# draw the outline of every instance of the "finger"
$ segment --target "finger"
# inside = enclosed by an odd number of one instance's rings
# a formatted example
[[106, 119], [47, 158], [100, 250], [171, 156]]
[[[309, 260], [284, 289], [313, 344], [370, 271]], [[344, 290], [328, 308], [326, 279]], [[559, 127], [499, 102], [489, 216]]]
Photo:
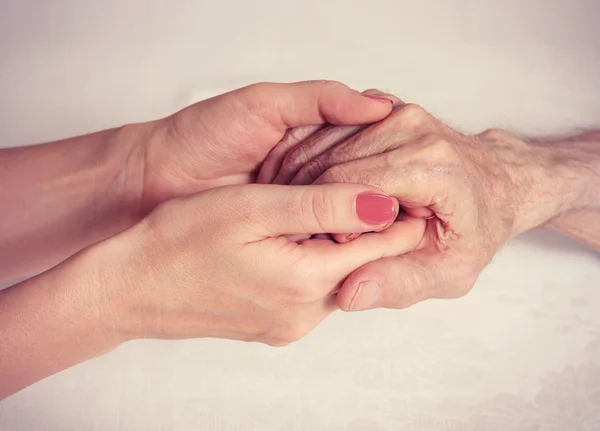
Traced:
[[427, 219], [433, 217], [435, 214], [432, 210], [426, 207], [420, 207], [412, 208], [408, 207], [410, 208], [404, 208], [404, 211], [413, 217]]
[[313, 184], [323, 184], [344, 182], [369, 184], [384, 191], [398, 200], [402, 209], [412, 216], [424, 218], [454, 211], [453, 202], [446, 200], [450, 187], [445, 177], [433, 175], [424, 176], [424, 167], [418, 149], [401, 146], [393, 151], [375, 155], [335, 166], [329, 169], [316, 179]]
[[299, 126], [329, 123], [336, 125], [351, 125], [366, 124], [378, 121], [386, 117], [392, 111], [392, 103], [389, 99], [366, 95], [352, 89], [341, 83], [333, 81], [305, 81], [286, 84], [265, 83], [252, 85], [239, 90], [235, 95], [246, 108], [255, 115], [259, 115], [265, 122], [283, 133], [287, 129]]
[[344, 282], [337, 296], [338, 304], [343, 311], [360, 311], [379, 307], [390, 308], [406, 308], [427, 298], [430, 291], [435, 284], [437, 276], [436, 269], [431, 263], [427, 264], [430, 259], [426, 251], [417, 251], [405, 255], [393, 257], [387, 257], [367, 263], [352, 273]]
[[383, 121], [369, 126], [346, 141], [329, 149], [306, 163], [291, 180], [289, 184], [310, 184], [324, 172], [333, 166], [374, 155], [394, 150], [419, 140], [423, 143], [431, 142], [434, 138], [427, 140], [419, 139], [425, 134], [438, 127], [445, 127], [422, 108], [416, 105], [405, 104], [394, 108], [393, 112]]
[[384, 122], [372, 125], [364, 129], [350, 137], [346, 140], [326, 150], [303, 165], [289, 182], [289, 184], [294, 185], [312, 184], [321, 175], [330, 168], [334, 166], [358, 160], [389, 151], [398, 147], [404, 145], [414, 139], [413, 135], [403, 133], [388, 129], [385, 125], [385, 120]]
[[[353, 136], [365, 128], [365, 126], [350, 126], [346, 127], [332, 126], [326, 126], [317, 133], [313, 133], [303, 141], [292, 147], [289, 147], [287, 152], [279, 163], [279, 171], [272, 182], [278, 184], [289, 184], [294, 177], [305, 164], [326, 151]], [[362, 94], [371, 96], [382, 97], [390, 100], [395, 108], [403, 105], [404, 102], [392, 94], [384, 93], [376, 89], [369, 89]], [[310, 182], [297, 182], [293, 184], [310, 184]]]
[[257, 178], [257, 183], [262, 184], [268, 184], [272, 183], [282, 165], [283, 160], [288, 151], [319, 130], [324, 127], [321, 125], [309, 125], [307, 126], [301, 126], [290, 129], [286, 131], [284, 136], [280, 142], [272, 149], [263, 163]]
[[[361, 131], [366, 126], [327, 126], [313, 134], [304, 141], [290, 149], [284, 156], [279, 167], [279, 171], [273, 180], [274, 184], [290, 184], [291, 180], [296, 176], [297, 172], [303, 168], [306, 164], [316, 157]], [[311, 183], [300, 183], [296, 182], [295, 184], [299, 184], [306, 185]]]
[[[274, 182], [274, 179], [281, 168], [286, 154], [304, 140], [323, 127], [320, 125], [309, 125], [296, 127], [288, 130], [281, 142], [277, 144], [265, 160], [258, 176], [257, 182], [265, 184]], [[368, 90], [362, 94], [369, 96], [375, 96], [377, 101], [385, 100], [389, 100], [393, 106], [398, 106], [403, 103], [395, 96], [383, 93], [377, 90]], [[326, 142], [315, 141], [320, 143], [321, 151], [317, 147], [314, 151], [318, 154], [326, 149], [325, 145], [333, 145], [341, 140], [346, 138], [361, 128], [356, 127], [349, 127], [342, 135], [339, 139], [333, 141], [330, 139]], [[356, 124], [365, 124], [369, 122], [368, 119], [362, 118], [358, 118]], [[276, 184], [288, 184], [289, 181], [279, 180]], [[370, 111], [366, 111], [362, 113], [368, 116], [373, 115]], [[336, 130], [336, 127], [327, 127], [328, 130]], [[302, 158], [302, 152], [296, 154]], [[379, 105], [376, 109], [382, 109]]]
[[381, 91], [382, 90], [374, 89], [369, 89], [364, 91], [363, 90], [362, 94], [367, 95], [373, 95], [386, 98], [390, 100], [395, 108], [403, 105], [406, 103], [396, 96], [390, 93], [386, 93]]
[[417, 248], [423, 240], [426, 224], [425, 220], [407, 217], [395, 223], [386, 230], [381, 232], [366, 233], [359, 238], [349, 243], [340, 244], [330, 241], [318, 240], [320, 241], [308, 240], [299, 243], [309, 251], [316, 251], [317, 260], [314, 264], [315, 267], [324, 266], [332, 277], [339, 277], [346, 278], [347, 274], [368, 263], [380, 259], [400, 255], [411, 252]]
[[[233, 193], [235, 197], [227, 196], [228, 205], [235, 198], [236, 210], [232, 211], [231, 222], [236, 222], [240, 232], [245, 232], [245, 237], [250, 242], [270, 237], [293, 234], [343, 233], [360, 232], [367, 232], [377, 229], [395, 219], [397, 215], [397, 210], [394, 205], [394, 200], [384, 194], [378, 189], [371, 186], [356, 184], [328, 184], [321, 186], [302, 186], [296, 187], [272, 185], [253, 185], [237, 186], [221, 193]], [[238, 216], [243, 212], [243, 217]]]
[[[331, 234], [332, 239], [339, 243], [346, 243], [355, 240], [362, 234], [358, 232], [355, 232], [348, 235], [346, 234]], [[395, 220], [377, 229], [374, 229], [374, 232], [380, 232], [385, 230], [392, 226], [392, 224], [397, 220]], [[400, 214], [400, 209], [399, 204], [396, 198], [392, 197], [394, 203], [394, 207], [397, 214]]]

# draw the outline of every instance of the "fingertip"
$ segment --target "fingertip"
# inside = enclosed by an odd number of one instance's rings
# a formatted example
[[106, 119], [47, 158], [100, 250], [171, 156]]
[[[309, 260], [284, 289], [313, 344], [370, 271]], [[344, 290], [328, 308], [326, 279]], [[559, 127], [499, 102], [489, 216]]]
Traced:
[[348, 284], [344, 283], [337, 296], [337, 301], [339, 308], [345, 311], [362, 311], [372, 309], [378, 307], [380, 304], [382, 295], [381, 286], [379, 282], [375, 280], [367, 279], [358, 283]]
[[392, 201], [393, 213], [395, 216], [393, 220], [391, 220], [386, 224], [374, 230], [374, 232], [380, 232], [384, 231], [392, 226], [401, 215], [400, 212], [400, 207], [399, 202], [395, 197], [391, 196], [389, 196]]
[[336, 295], [336, 299], [337, 305], [339, 309], [345, 312], [350, 311], [350, 305], [355, 294], [356, 287], [352, 286], [347, 286], [345, 282], [338, 291]]
[[363, 95], [376, 96], [387, 99], [388, 100], [392, 103], [393, 107], [397, 107], [403, 105], [404, 103], [401, 99], [390, 93], [387, 93], [377, 89], [369, 89], [362, 92]]
[[393, 105], [394, 103], [392, 100], [387, 97], [382, 95], [368, 94], [363, 94], [363, 98], [364, 97], [383, 103], [385, 103]]
[[362, 233], [353, 233], [349, 234], [333, 234], [332, 236], [333, 238], [336, 242], [341, 244], [350, 242], [358, 238], [361, 234]]
[[404, 211], [411, 216], [416, 218], [427, 219], [432, 217], [436, 214], [429, 208], [425, 207], [421, 207], [413, 208], [407, 207], [403, 209], [405, 210]]
[[394, 106], [394, 102], [388, 98], [376, 95], [367, 94], [363, 94], [355, 90], [345, 87], [343, 91], [336, 94], [332, 92], [322, 99], [322, 104], [321, 109], [326, 121], [334, 125], [357, 125], [373, 123], [381, 120], [385, 118], [391, 113]]

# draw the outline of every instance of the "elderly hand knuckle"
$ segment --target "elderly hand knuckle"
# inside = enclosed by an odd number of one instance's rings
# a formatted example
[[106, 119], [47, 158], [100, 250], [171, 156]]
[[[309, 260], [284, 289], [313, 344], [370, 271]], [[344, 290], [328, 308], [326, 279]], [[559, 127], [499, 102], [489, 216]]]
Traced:
[[407, 131], [412, 131], [417, 129], [430, 122], [430, 115], [421, 106], [410, 103], [404, 105], [396, 110], [392, 115], [396, 120], [400, 128]]
[[434, 133], [430, 133], [423, 136], [422, 140], [427, 150], [429, 160], [445, 161], [452, 162], [458, 159], [459, 157], [455, 144], [441, 136]]
[[511, 134], [504, 130], [496, 128], [492, 128], [486, 130], [478, 135], [479, 138], [485, 141], [501, 141], [510, 140]]

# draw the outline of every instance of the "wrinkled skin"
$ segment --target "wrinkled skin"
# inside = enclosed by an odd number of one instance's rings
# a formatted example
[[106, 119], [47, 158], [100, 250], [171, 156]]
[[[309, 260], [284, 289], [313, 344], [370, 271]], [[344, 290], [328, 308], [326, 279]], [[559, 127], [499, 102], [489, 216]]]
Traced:
[[[270, 174], [261, 174], [260, 179], [289, 184], [321, 184], [339, 182], [363, 183], [378, 187], [397, 198], [407, 217], [427, 219], [427, 226], [421, 241], [414, 251], [402, 256], [390, 257], [366, 264], [348, 277], [338, 295], [338, 303], [343, 310], [356, 310], [377, 307], [404, 308], [428, 298], [454, 298], [466, 294], [474, 284], [479, 274], [505, 242], [519, 233], [542, 223], [552, 211], [533, 210], [531, 203], [535, 194], [535, 174], [539, 169], [531, 162], [537, 158], [534, 147], [504, 131], [491, 130], [475, 136], [466, 136], [447, 126], [419, 106], [396, 101], [395, 111], [383, 121], [365, 128], [329, 128], [319, 130], [287, 150], [281, 167], [274, 176], [268, 163], [264, 165]], [[359, 284], [373, 282], [362, 286], [370, 292], [361, 298]], [[341, 243], [349, 238], [335, 237]]]

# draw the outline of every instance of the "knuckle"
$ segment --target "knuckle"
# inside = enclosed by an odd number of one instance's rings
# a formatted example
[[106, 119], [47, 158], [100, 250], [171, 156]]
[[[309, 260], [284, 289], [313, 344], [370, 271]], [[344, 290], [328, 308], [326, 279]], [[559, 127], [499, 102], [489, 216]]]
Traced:
[[510, 133], [509, 133], [504, 130], [496, 128], [493, 128], [486, 130], [478, 135], [479, 138], [485, 141], [503, 141], [507, 140], [511, 137]]
[[397, 121], [398, 126], [405, 131], [415, 131], [427, 125], [431, 122], [431, 117], [425, 109], [416, 104], [408, 103], [395, 110], [392, 114], [393, 118]]
[[453, 143], [439, 135], [434, 133], [428, 133], [422, 137], [422, 143], [427, 150], [429, 159], [443, 161], [452, 161], [456, 159], [458, 155], [457, 149]]

